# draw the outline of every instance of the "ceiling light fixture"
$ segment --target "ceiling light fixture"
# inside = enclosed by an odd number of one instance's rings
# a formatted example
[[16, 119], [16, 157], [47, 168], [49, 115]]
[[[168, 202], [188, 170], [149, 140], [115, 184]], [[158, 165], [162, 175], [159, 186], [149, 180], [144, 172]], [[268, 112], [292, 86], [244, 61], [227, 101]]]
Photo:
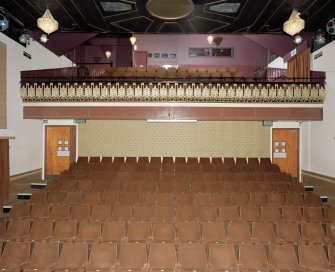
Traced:
[[288, 20], [284, 23], [283, 27], [283, 31], [292, 36], [296, 35], [297, 34], [302, 30], [303, 30], [305, 26], [305, 21], [299, 17], [300, 13], [300, 12], [296, 11], [298, 10], [294, 8]]
[[208, 43], [211, 45], [214, 39], [215, 38], [211, 35], [208, 35], [207, 38]]
[[136, 40], [137, 40], [135, 36], [131, 36], [130, 39], [131, 44], [134, 46], [136, 42]]
[[0, 31], [6, 31], [4, 30], [8, 29], [9, 25], [8, 19], [4, 16], [5, 15], [0, 14]]
[[28, 45], [30, 44], [30, 40], [31, 36], [30, 35], [30, 31], [28, 29], [24, 29], [23, 31], [22, 29], [21, 35], [19, 37], [19, 41], [21, 44]]
[[47, 34], [43, 33], [44, 34], [41, 34], [40, 38], [40, 42], [44, 44], [46, 44], [48, 42], [48, 38]]
[[109, 49], [109, 35], [108, 33], [107, 43], [108, 47], [106, 51], [105, 50], [105, 55], [108, 60], [111, 56], [112, 54], [112, 53]]
[[302, 38], [300, 35], [295, 35], [294, 38], [293, 42], [297, 45], [301, 44], [303, 39]]
[[49, 34], [57, 30], [58, 28], [58, 23], [53, 17], [49, 9], [47, 8], [43, 16], [38, 19], [37, 22], [37, 26], [43, 31], [48, 34]]
[[324, 33], [320, 28], [316, 34], [315, 39], [315, 41], [318, 46], [323, 45], [326, 41], [324, 34]]

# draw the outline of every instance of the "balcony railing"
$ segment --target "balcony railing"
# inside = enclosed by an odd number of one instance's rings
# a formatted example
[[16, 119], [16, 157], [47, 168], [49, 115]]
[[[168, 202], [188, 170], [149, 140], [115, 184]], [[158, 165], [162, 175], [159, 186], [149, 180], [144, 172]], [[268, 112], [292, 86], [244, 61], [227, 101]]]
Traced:
[[255, 77], [246, 78], [241, 76], [236, 72], [220, 74], [201, 73], [199, 68], [199, 73], [171, 74], [150, 73], [146, 69], [144, 74], [134, 68], [129, 72], [121, 73], [121, 69], [114, 69], [112, 74], [106, 75], [106, 69], [112, 71], [108, 65], [90, 65], [92, 66], [28, 71], [21, 72], [21, 97], [24, 102], [53, 101], [78, 101], [82, 102], [95, 101], [168, 101], [211, 102], [243, 102], [256, 103], [260, 102], [281, 103], [322, 103], [325, 97], [324, 80], [325, 82], [324, 72], [311, 72], [311, 78], [287, 78], [285, 69], [267, 69], [266, 73], [255, 74]]

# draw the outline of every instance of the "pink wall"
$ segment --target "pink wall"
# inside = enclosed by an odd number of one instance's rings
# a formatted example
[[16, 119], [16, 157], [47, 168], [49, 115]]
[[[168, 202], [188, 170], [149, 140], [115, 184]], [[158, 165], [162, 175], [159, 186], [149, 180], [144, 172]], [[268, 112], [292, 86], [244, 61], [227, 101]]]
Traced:
[[234, 56], [232, 57], [217, 58], [209, 57], [188, 57], [188, 51], [189, 47], [216, 47], [214, 42], [210, 46], [207, 41], [207, 35], [193, 35], [189, 34], [175, 35], [140, 35], [136, 34], [136, 39], [137, 50], [146, 51], [153, 54], [156, 53], [165, 53], [169, 54], [173, 53], [177, 55], [176, 59], [152, 58], [148, 60], [148, 66], [160, 66], [166, 64], [172, 64], [180, 66], [178, 67], [205, 66], [233, 66], [240, 69], [240, 70], [244, 76], [252, 76], [253, 71], [258, 67], [267, 65], [267, 56], [268, 52], [266, 49], [242, 35], [228, 35], [226, 34], [214, 35], [214, 37], [218, 36], [223, 38], [218, 47], [234, 47]]

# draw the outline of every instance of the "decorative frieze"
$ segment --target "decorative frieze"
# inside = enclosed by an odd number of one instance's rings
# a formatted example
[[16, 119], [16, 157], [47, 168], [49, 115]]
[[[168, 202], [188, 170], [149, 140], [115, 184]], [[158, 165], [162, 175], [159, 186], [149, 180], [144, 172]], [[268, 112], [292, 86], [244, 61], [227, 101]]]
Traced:
[[198, 83], [166, 82], [138, 83], [134, 82], [100, 83], [96, 82], [92, 83], [74, 83], [24, 83], [21, 87], [21, 97], [23, 102], [34, 102], [51, 101], [60, 102], [64, 101], [81, 102], [99, 101], [103, 102], [110, 101], [133, 101], [137, 102], [146, 101], [160, 101], [215, 102], [251, 102], [296, 103], [323, 103], [325, 96], [325, 90], [323, 86], [317, 83]]

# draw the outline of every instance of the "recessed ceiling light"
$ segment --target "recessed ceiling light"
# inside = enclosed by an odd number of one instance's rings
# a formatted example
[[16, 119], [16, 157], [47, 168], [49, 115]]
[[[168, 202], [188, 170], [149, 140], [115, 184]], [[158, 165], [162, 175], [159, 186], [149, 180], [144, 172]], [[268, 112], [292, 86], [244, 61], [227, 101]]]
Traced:
[[219, 4], [212, 5], [209, 7], [209, 11], [211, 11], [221, 13], [236, 13], [238, 10], [240, 6], [240, 3], [223, 3]]
[[132, 10], [132, 6], [129, 4], [123, 2], [117, 1], [112, 1], [114, 2], [108, 1], [110, 2], [100, 2], [100, 3], [102, 7], [105, 12], [124, 12]]

